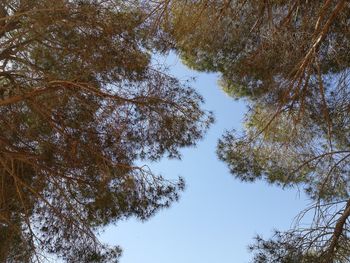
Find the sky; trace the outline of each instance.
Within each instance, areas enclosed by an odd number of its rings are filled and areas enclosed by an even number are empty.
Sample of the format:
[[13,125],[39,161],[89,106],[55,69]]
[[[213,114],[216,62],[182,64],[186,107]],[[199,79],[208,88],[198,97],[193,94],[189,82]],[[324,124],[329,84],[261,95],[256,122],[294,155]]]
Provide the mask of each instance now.
[[253,237],[259,234],[266,238],[271,236],[274,229],[285,230],[290,228],[295,217],[310,202],[300,190],[296,189],[283,190],[277,187],[270,186],[263,182],[247,183],[240,182],[230,174],[226,165],[218,159],[215,153],[217,141],[221,137],[225,130],[241,130],[246,106],[243,101],[236,101],[225,94],[217,85],[218,75],[209,73],[200,73],[187,69],[176,56],[170,55],[165,61],[169,66],[171,74],[183,80],[194,77],[192,85],[205,99],[204,109],[214,112],[216,121],[211,127],[203,140],[198,142],[196,147],[182,150],[182,160],[171,160],[163,159],[156,163],[148,164],[154,172],[170,179],[180,176],[184,178],[186,183],[186,189],[181,195],[179,202],[173,204],[170,208],[162,210],[146,222],[142,222],[133,218],[117,223],[117,225],[108,227],[101,235],[101,240],[112,245],[119,245],[123,250],[123,255],[119,263],[248,263],[252,257],[247,248],[253,241]]

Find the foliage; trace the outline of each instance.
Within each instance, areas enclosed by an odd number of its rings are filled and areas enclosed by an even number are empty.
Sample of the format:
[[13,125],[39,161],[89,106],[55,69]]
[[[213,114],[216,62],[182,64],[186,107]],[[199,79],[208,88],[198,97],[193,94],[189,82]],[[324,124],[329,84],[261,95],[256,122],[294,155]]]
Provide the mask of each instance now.
[[173,47],[190,67],[202,71],[219,72],[221,76],[220,84],[224,91],[235,98],[245,98],[250,108],[246,116],[245,127],[243,133],[229,132],[219,141],[218,150],[219,158],[227,163],[233,175],[244,181],[252,181],[260,179],[285,187],[302,187],[316,204],[312,209],[316,215],[310,227],[298,225],[290,231],[276,235],[273,239],[266,241],[259,239],[253,249],[257,253],[254,262],[350,262],[348,239],[349,217],[349,128],[349,50],[350,46],[349,23],[349,3],[345,1],[247,1],[243,0],[223,1],[208,0],[204,1],[169,1],[168,9],[170,14],[163,26],[173,42]]
[[316,79],[318,73],[324,75],[338,73],[347,68],[349,63],[347,53],[349,45],[349,33],[347,12],[350,7],[343,1],[328,1],[324,3],[320,1],[246,1],[242,0],[222,1],[208,0],[204,1],[172,1],[172,15],[169,24],[166,28],[173,37],[175,47],[183,58],[185,63],[196,70],[221,72],[222,76],[221,83],[225,91],[235,97],[247,97],[251,99],[259,98],[266,94],[277,103],[283,94],[286,101],[302,89],[312,85],[312,78]]
[[184,183],[182,179],[177,182],[170,182],[154,174],[145,166],[136,167],[135,160],[158,160],[163,156],[180,158],[179,148],[194,145],[201,137],[212,121],[211,114],[201,110],[202,99],[195,91],[167,74],[163,69],[152,66],[150,57],[160,46],[162,36],[156,24],[155,8],[143,1],[87,0],[58,1],[34,0],[5,0],[0,3],[0,189],[0,262],[39,262],[48,260],[52,254],[68,262],[115,262],[121,253],[119,247],[110,248],[98,242],[95,233],[103,226],[134,215],[143,220],[148,218],[161,208],[167,207],[178,198],[178,191],[183,189]]

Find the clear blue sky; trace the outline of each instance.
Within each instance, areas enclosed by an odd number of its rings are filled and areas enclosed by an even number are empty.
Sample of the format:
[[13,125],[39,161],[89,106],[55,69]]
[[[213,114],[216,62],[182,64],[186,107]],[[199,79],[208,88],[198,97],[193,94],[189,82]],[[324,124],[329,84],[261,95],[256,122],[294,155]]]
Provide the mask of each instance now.
[[243,102],[238,102],[229,97],[217,87],[217,74],[198,73],[188,69],[174,56],[170,56],[167,61],[173,74],[181,79],[192,77],[197,78],[192,84],[206,100],[205,108],[214,112],[216,118],[216,122],[209,131],[204,140],[200,141],[196,148],[182,150],[183,156],[181,161],[165,159],[157,163],[150,164],[152,170],[163,175],[167,178],[175,178],[180,175],[185,178],[187,187],[179,202],[172,205],[169,209],[163,210],[147,221],[143,222],[131,219],[105,229],[101,237],[104,242],[120,245],[123,249],[122,263],[248,263],[252,255],[247,250],[247,245],[251,243],[254,236],[259,233],[266,237],[270,237],[273,229],[288,229],[291,225],[293,219],[305,206],[308,202],[305,196],[296,189],[292,190],[282,190],[262,182],[252,184],[242,183],[231,176],[225,164],[219,161],[215,153],[217,141],[224,131],[233,128],[237,130],[241,130],[243,117],[246,108]]

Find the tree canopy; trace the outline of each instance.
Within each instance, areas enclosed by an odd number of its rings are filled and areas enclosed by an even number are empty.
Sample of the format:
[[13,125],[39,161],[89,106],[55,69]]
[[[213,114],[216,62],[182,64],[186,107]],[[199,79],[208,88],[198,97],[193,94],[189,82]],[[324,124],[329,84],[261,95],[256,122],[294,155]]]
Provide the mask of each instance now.
[[99,242],[95,235],[99,228],[123,218],[134,216],[143,220],[148,218],[161,208],[167,207],[178,198],[178,193],[185,187],[182,178],[173,183],[153,173],[145,166],[136,166],[135,160],[157,160],[164,156],[175,158],[180,158],[179,148],[193,145],[202,137],[212,120],[211,114],[201,109],[203,99],[192,89],[168,74],[162,67],[152,65],[152,56],[155,52],[164,51],[163,34],[159,28],[157,5],[151,5],[149,1],[90,0],[86,1],[74,0],[3,0],[0,5],[0,262],[47,262],[51,256],[58,257],[67,262],[115,262],[121,253],[119,247],[111,248]]
[[307,227],[299,225],[287,232],[277,232],[272,240],[264,240],[259,237],[251,249],[256,252],[253,262],[350,262],[349,223],[350,210],[349,189],[349,159],[350,155],[349,142],[349,111],[350,107],[349,82],[350,4],[346,1],[247,1],[243,0],[223,1],[171,1],[168,6],[169,14],[164,24],[165,31],[171,36],[173,46],[185,63],[193,69],[209,72],[217,72],[221,74],[220,84],[224,91],[236,99],[243,98],[249,106],[243,132],[228,131],[218,143],[218,157],[227,163],[233,175],[244,181],[254,181],[260,179],[285,187],[303,187],[315,204],[302,213],[314,213],[312,224]]
[[193,89],[167,74],[165,70],[152,64],[152,54],[175,50],[189,67],[197,70],[221,73],[220,86],[235,99],[244,99],[249,106],[243,132],[228,131],[218,143],[218,155],[228,166],[233,175],[243,181],[265,180],[283,187],[302,187],[315,203],[300,214],[314,213],[313,221],[307,226],[299,224],[286,232],[277,232],[269,241],[258,237],[252,247],[255,263],[279,262],[283,263],[302,262],[341,263],[350,261],[349,131],[350,127],[349,111],[350,107],[349,80],[350,6],[347,1],[233,0],[206,0],[190,1],[170,0],[148,1],[126,0],[3,0],[0,7],[0,262],[39,262],[54,254],[67,262],[115,262],[120,254],[120,248],[110,248],[96,240],[95,232],[105,225],[130,216],[146,219],[178,198],[178,192],[184,188],[184,181],[170,182],[153,174],[146,166],[136,166],[136,160],[159,160],[162,156],[180,158],[179,148],[193,145],[201,138],[212,121],[211,114],[201,108],[203,100]]

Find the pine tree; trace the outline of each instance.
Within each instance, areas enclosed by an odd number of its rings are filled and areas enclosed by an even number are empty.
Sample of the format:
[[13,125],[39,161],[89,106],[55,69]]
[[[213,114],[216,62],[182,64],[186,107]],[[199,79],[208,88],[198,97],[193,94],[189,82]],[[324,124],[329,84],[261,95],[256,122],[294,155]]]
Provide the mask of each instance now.
[[173,43],[173,47],[189,66],[200,71],[217,72],[221,73],[220,86],[230,95],[237,99],[243,98],[249,106],[243,133],[229,132],[220,140],[218,147],[219,158],[226,162],[234,176],[244,181],[254,181],[260,179],[285,187],[301,186],[316,204],[309,209],[316,215],[312,224],[308,227],[297,227],[285,233],[280,232],[273,239],[265,241],[260,239],[252,248],[257,253],[254,262],[350,262],[349,223],[349,170],[349,132],[350,128],[349,115],[350,104],[349,87],[349,50],[350,46],[349,15],[350,4],[346,1],[247,1],[243,0],[223,1],[205,0],[207,1],[170,1],[167,18],[164,23],[164,28]]
[[135,160],[158,160],[162,157],[180,158],[179,148],[194,145],[201,137],[212,121],[211,114],[201,109],[202,99],[194,90],[169,75],[161,68],[152,65],[152,55],[160,49],[163,37],[157,23],[157,6],[145,1],[15,0],[5,0],[0,3],[0,215],[0,262],[45,262],[52,255],[68,262],[115,262],[120,254],[120,247],[111,248],[100,243],[95,235],[100,228],[121,219],[134,216],[143,220],[177,200],[179,192],[184,188],[183,179],[173,183],[153,173],[145,166],[136,166]]

